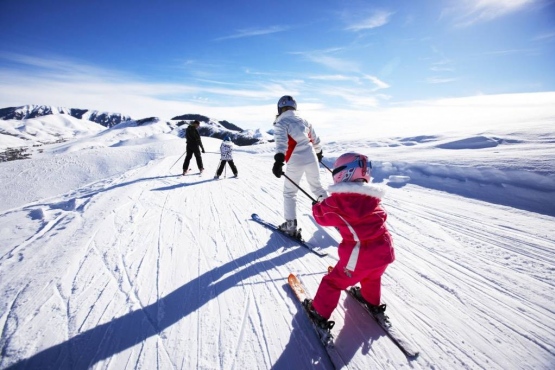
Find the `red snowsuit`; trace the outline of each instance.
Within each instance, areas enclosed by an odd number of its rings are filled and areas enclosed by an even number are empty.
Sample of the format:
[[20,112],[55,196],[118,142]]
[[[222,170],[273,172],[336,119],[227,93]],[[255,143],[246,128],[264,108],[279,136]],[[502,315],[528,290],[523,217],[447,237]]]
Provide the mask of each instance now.
[[313,207],[313,215],[317,223],[323,226],[333,226],[337,228],[343,239],[338,248],[339,260],[332,272],[323,277],[313,301],[313,307],[324,318],[329,319],[339,300],[341,291],[360,282],[362,295],[365,300],[374,305],[380,305],[381,289],[381,277],[387,267],[395,258],[393,246],[391,237],[385,225],[387,215],[380,205],[380,200],[384,192],[380,187],[370,184],[351,182],[344,182],[330,186],[328,191],[332,194],[320,203],[316,203]]

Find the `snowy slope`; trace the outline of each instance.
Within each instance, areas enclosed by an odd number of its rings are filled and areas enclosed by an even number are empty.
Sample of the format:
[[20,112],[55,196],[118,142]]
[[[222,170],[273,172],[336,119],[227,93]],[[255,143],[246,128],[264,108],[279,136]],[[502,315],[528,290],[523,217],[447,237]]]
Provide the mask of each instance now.
[[[235,153],[240,179],[212,180],[219,158],[219,140],[204,137],[206,175],[191,175],[180,177],[184,141],[166,132],[161,121],[139,135],[130,126],[126,132],[108,131],[67,143],[53,145],[29,160],[0,163],[0,325],[1,369],[169,369],[333,369],[286,284],[288,272],[296,272],[313,293],[328,266],[336,263],[337,232],[317,225],[310,216],[310,200],[299,193],[298,213],[305,238],[330,254],[322,259],[250,220],[253,211],[269,221],[281,222],[283,181],[272,176],[273,144],[237,148]],[[349,369],[433,368],[550,369],[555,362],[555,228],[554,135],[548,124],[538,124],[520,131],[473,132],[425,137],[344,140],[324,138],[325,165],[347,150],[358,150],[372,157],[374,178],[388,189],[383,202],[389,214],[388,225],[394,237],[397,258],[383,278],[383,299],[394,324],[422,350],[419,359],[408,361],[353,300],[344,295],[334,315],[336,344]],[[330,185],[329,172],[322,167],[322,180]]]
[[79,119],[73,117],[65,114],[57,114],[55,115],[49,115],[38,118],[33,118],[21,120],[10,119],[8,120],[0,120],[0,149],[5,149],[10,147],[39,145],[52,143],[80,137],[97,133],[105,129],[105,128],[93,122]]

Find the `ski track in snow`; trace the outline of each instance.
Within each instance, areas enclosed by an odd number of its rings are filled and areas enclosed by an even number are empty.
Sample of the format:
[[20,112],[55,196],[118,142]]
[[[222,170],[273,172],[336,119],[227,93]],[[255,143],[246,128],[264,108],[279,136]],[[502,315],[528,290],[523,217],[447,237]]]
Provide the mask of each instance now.
[[[323,259],[249,219],[254,211],[267,221],[281,222],[283,180],[271,176],[272,155],[237,151],[236,162],[241,178],[213,181],[209,174],[219,161],[219,155],[202,155],[208,172],[199,177],[172,175],[166,172],[179,155],[155,159],[145,165],[80,187],[60,196],[36,201],[0,214],[0,222],[23,226],[0,250],[3,298],[0,306],[1,354],[0,368],[113,369],[333,369],[286,281],[289,272],[297,273],[313,296],[323,275],[337,260],[337,231],[317,226],[310,216],[310,201],[300,192],[298,214],[305,238],[330,254]],[[334,315],[336,344],[343,360],[353,369],[431,368],[500,369],[512,368],[549,369],[555,362],[554,241],[554,218],[409,185],[388,190],[384,204],[389,213],[388,224],[394,238],[397,259],[384,274],[382,291],[392,322],[422,353],[417,360],[408,360],[372,321],[366,312],[344,293]],[[322,177],[329,186],[329,174],[322,168]]]

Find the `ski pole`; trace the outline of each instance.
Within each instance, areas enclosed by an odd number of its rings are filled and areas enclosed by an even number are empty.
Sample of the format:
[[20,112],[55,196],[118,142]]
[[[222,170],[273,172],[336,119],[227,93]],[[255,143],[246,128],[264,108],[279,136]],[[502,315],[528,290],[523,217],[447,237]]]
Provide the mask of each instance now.
[[170,171],[175,165],[176,164],[177,164],[180,159],[186,154],[186,150],[178,159],[170,168]]
[[216,169],[215,175],[214,175],[216,178],[218,170],[221,164],[222,160],[221,159]]
[[292,180],[284,173],[281,174],[286,178],[300,190],[314,202],[316,202],[316,200],[311,196],[303,189],[296,183]]
[[224,165],[224,178],[227,178],[227,161]]
[[319,162],[331,173],[333,173],[333,171],[323,162]]

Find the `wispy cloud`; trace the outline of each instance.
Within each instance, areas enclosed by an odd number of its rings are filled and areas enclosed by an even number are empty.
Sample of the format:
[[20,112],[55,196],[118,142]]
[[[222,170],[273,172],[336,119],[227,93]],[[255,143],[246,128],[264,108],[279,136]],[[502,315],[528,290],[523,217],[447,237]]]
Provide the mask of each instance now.
[[394,13],[382,10],[375,10],[370,14],[360,19],[360,15],[351,15],[346,17],[348,24],[345,30],[354,31],[358,31],[372,29],[384,26],[390,21],[391,17]]
[[438,59],[434,62],[432,62],[430,68],[429,66],[430,71],[434,72],[435,76],[430,77],[425,81],[429,84],[442,84],[449,83],[459,80],[451,76],[455,69],[453,65],[454,63],[452,60],[445,56],[443,52],[434,46],[430,46],[434,54]]
[[310,61],[341,72],[346,71],[358,72],[360,69],[360,63],[355,62],[351,59],[343,59],[332,55],[330,55],[342,49],[329,49],[327,50],[321,50],[298,52],[292,52],[291,54],[295,55],[299,55]]
[[375,76],[364,74],[359,75],[361,76],[350,76],[339,74],[333,75],[319,75],[309,76],[308,78],[312,80],[324,81],[329,82],[346,82],[353,83],[357,85],[363,85],[366,81],[370,81],[373,86],[369,91],[377,91],[383,89],[389,88],[391,86]]
[[[330,96],[339,98],[348,103],[352,108],[356,108],[358,109],[362,108],[377,107],[380,105],[380,101],[379,97],[366,90],[362,89],[355,89],[345,87],[347,88],[338,88],[330,89],[324,92],[324,94]],[[329,105],[333,105],[331,101]]]
[[199,83],[167,83],[146,81],[141,77],[114,70],[108,70],[77,61],[57,57],[43,58],[23,55],[0,53],[0,80],[2,84],[0,91],[0,107],[15,106],[30,104],[41,104],[74,108],[82,108],[122,113],[137,118],[155,115],[166,119],[187,112],[219,111],[222,107],[245,106],[257,106],[271,102],[281,95],[298,93],[301,82],[291,81],[276,83],[269,82],[219,83],[215,81],[196,81]]
[[375,86],[375,91],[388,88],[390,87],[390,85],[382,81],[378,78],[374,76],[368,75],[364,75],[364,78],[372,82]]
[[481,55],[501,56],[519,54],[533,54],[538,52],[538,50],[529,48],[530,49],[516,49],[496,50],[490,51],[482,53]]
[[325,81],[349,81],[358,82],[359,78],[354,77],[350,76],[340,75],[335,74],[337,75],[320,75],[310,76],[309,79]]
[[444,84],[454,82],[458,80],[458,78],[448,77],[444,77],[435,76],[427,78],[426,82],[429,84]]
[[446,15],[454,15],[455,19],[455,25],[461,27],[467,27],[477,23],[490,21],[498,18],[530,7],[540,2],[542,0],[464,0],[459,3],[460,6],[444,9],[443,14]]
[[287,26],[271,26],[266,28],[254,28],[239,30],[235,33],[231,35],[220,37],[213,40],[215,41],[219,41],[233,39],[237,39],[242,38],[259,36],[271,34],[286,31],[291,28]]
[[555,31],[551,32],[548,32],[540,34],[533,38],[533,41],[548,42],[554,41],[555,39]]
[[454,70],[454,68],[440,65],[432,65],[430,68],[431,71],[436,72],[453,72]]
[[320,96],[329,106],[347,106],[353,109],[362,109],[380,107],[380,102],[390,97],[376,93],[380,90],[385,89],[391,86],[375,76],[360,73],[351,75],[342,74],[326,75],[316,75],[308,78],[314,83],[308,83],[302,91],[311,93],[315,96]]

